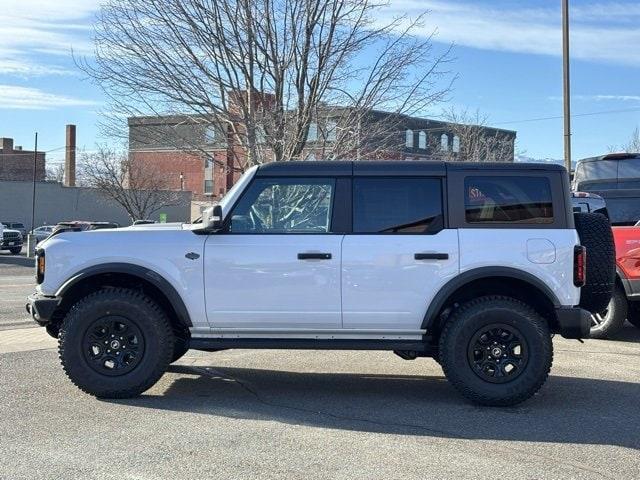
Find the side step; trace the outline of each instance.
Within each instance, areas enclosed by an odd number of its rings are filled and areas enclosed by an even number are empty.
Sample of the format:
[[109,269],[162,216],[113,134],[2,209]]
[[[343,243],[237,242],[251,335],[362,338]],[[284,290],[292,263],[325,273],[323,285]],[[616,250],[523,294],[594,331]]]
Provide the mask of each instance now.
[[327,339],[263,338],[207,338],[197,337],[190,339],[189,348],[208,351],[228,349],[297,349],[320,350],[368,350],[409,351],[421,352],[421,356],[430,356],[435,350],[426,342],[410,340],[332,339]]

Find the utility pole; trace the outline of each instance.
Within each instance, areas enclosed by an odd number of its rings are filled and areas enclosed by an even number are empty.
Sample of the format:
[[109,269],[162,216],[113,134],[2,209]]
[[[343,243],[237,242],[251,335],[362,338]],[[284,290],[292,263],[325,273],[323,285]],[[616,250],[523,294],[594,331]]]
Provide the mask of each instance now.
[[34,149],[33,170],[32,204],[31,230],[28,234],[27,239],[27,255],[30,259],[34,256],[35,250],[35,237],[33,233],[35,226],[35,209],[36,191],[37,169],[37,158],[38,138],[38,134],[36,131],[35,136],[35,145]]
[[564,116],[564,156],[565,166],[568,172],[571,173],[571,136],[570,103],[570,74],[569,51],[569,7],[568,0],[562,0],[562,36],[563,58],[563,94]]

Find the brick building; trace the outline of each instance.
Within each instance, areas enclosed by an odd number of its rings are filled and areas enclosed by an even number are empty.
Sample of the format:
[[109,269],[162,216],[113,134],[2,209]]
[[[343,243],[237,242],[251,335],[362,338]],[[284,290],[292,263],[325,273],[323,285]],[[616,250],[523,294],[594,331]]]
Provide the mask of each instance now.
[[[10,138],[0,138],[0,180],[13,181],[33,181],[34,171],[34,151],[23,150],[21,146],[14,146],[14,141]],[[36,158],[36,181],[44,181],[45,177],[45,152],[38,152]]]
[[[234,162],[241,164],[243,154],[239,146],[230,144],[227,133],[187,116],[156,116],[152,117],[132,117],[128,119],[129,133],[129,153],[132,160],[142,162],[151,168],[158,169],[166,174],[169,188],[188,190],[194,192],[194,200],[199,201],[204,205],[223,196],[242,172],[235,168]],[[449,153],[448,158],[455,159],[462,140],[456,136],[454,125],[442,121],[417,117],[402,116],[395,119],[392,137],[385,139],[386,146],[382,149],[377,148],[375,155],[364,145],[351,156],[355,159],[416,160],[441,159],[440,153]],[[331,143],[332,130],[326,123],[333,123],[330,119],[321,125],[314,123],[310,126],[304,157],[308,159],[320,159],[313,147],[322,138],[324,146]],[[486,135],[499,135],[504,138],[509,146],[504,161],[513,161],[513,155],[516,132],[481,126]],[[391,113],[375,111],[369,114],[366,121],[357,127],[361,131],[373,130],[368,126],[385,120]],[[340,114],[340,108],[331,110]]]

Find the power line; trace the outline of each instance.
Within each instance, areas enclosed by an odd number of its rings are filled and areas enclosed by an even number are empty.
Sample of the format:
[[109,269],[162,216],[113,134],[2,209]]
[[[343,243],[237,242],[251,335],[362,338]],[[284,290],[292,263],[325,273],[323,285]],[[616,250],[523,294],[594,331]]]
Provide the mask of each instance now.
[[[579,117],[601,115],[607,114],[622,113],[640,111],[640,106],[635,108],[613,110],[609,110],[577,114],[572,114],[571,117]],[[526,119],[517,120],[502,122],[495,122],[491,125],[500,125],[520,123],[524,123],[540,121],[563,119],[563,116],[551,116],[547,117],[541,117]]]

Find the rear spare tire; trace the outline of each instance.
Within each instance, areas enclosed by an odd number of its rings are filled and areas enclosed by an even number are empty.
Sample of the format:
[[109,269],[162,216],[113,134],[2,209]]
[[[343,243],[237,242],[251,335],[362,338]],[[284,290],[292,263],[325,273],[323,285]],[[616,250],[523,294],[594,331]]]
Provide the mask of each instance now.
[[580,306],[594,314],[606,310],[613,293],[615,282],[615,247],[612,230],[608,219],[603,215],[595,213],[574,213],[575,225],[582,246],[586,247],[586,284],[581,288],[580,301]]

